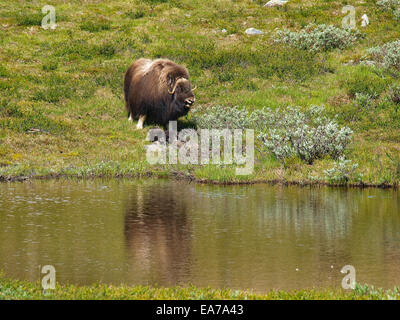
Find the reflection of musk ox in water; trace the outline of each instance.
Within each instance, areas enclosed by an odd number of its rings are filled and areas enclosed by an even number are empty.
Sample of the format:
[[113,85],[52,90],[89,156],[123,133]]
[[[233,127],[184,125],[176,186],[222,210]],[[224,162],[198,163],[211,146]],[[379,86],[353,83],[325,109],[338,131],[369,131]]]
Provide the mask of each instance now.
[[135,276],[143,276],[147,279],[149,275],[159,284],[174,284],[182,279],[184,275],[188,273],[188,269],[190,264],[190,242],[191,236],[190,223],[186,215],[185,199],[181,193],[175,189],[163,185],[147,187],[144,185],[143,187],[139,186],[131,195],[129,202],[126,209],[125,220],[125,236],[127,248]]

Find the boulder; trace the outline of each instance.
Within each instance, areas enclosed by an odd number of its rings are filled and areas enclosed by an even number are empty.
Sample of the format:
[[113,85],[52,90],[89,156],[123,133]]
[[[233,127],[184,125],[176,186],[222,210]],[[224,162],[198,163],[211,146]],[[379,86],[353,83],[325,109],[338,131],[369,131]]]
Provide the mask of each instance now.
[[271,0],[264,5],[266,7],[274,7],[281,6],[285,5],[288,1],[289,0]]
[[264,32],[260,30],[253,28],[249,28],[245,30],[245,33],[249,35],[260,35],[264,34]]

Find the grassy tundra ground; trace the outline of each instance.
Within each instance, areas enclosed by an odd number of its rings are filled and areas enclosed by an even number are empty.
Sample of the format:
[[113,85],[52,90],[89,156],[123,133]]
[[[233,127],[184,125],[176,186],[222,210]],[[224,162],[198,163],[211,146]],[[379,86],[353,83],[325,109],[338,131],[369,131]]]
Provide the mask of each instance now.
[[359,286],[354,290],[347,291],[341,290],[303,290],[287,292],[285,291],[273,291],[263,294],[256,294],[248,291],[244,291],[227,289],[219,289],[188,287],[155,288],[144,286],[127,287],[125,286],[113,286],[101,284],[82,287],[71,285],[59,286],[58,284],[55,290],[49,290],[44,294],[40,283],[33,283],[2,278],[0,274],[0,300],[29,299],[72,299],[76,300],[111,299],[125,300],[130,299],[155,300],[200,300],[198,299],[211,300],[229,299],[240,300],[307,300],[311,299],[316,300],[345,300],[385,300],[400,299],[399,289],[389,290],[377,290],[371,287],[365,286]]
[[[323,170],[333,168],[334,160],[326,158],[309,165],[294,157],[283,164],[270,155],[257,153],[254,173],[249,176],[235,176],[233,167],[167,165],[154,167],[145,162],[145,139],[147,130],[136,131],[134,124],[128,123],[124,108],[122,84],[124,73],[133,60],[142,57],[166,57],[183,64],[189,69],[194,84],[198,86],[197,101],[199,105],[245,106],[252,110],[264,107],[324,105],[329,116],[337,115],[341,125],[349,126],[354,132],[354,139],[345,152],[346,157],[359,165],[356,174],[349,176],[347,182],[380,185],[398,185],[400,180],[400,110],[397,99],[389,99],[392,87],[400,84],[399,73],[395,70],[379,69],[356,65],[365,54],[366,49],[399,39],[398,23],[392,12],[379,9],[374,1],[292,0],[283,8],[266,8],[263,1],[148,0],[144,1],[115,0],[105,1],[50,1],[56,7],[57,29],[44,31],[40,26],[43,15],[40,11],[47,1],[10,0],[0,4],[0,181],[20,177],[59,176],[140,176],[151,175],[162,176],[179,175],[207,181],[226,182],[249,181],[328,182]],[[366,36],[347,49],[313,53],[274,42],[275,29],[299,30],[309,23],[341,25],[344,5],[355,5],[357,26]],[[355,96],[360,93],[373,95],[373,99],[362,105],[356,103]],[[251,36],[243,33],[249,26],[263,30],[265,35]],[[370,25],[364,28],[359,25],[363,13],[369,16]]]

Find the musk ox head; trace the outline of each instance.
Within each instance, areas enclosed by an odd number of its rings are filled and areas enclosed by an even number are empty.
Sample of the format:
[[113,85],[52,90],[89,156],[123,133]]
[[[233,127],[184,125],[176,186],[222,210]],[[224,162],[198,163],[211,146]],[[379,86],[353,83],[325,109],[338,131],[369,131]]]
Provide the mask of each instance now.
[[193,91],[197,88],[192,88],[189,80],[185,78],[178,78],[173,85],[172,88],[167,91],[172,97],[172,104],[174,109],[178,109],[175,111],[187,113],[192,105],[193,105],[195,101],[195,97]]

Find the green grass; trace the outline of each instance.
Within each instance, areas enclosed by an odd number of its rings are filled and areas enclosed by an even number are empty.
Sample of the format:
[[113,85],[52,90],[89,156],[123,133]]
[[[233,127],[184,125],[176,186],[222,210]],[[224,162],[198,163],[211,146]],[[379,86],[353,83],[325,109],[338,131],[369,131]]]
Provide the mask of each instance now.
[[[333,159],[318,160],[311,166],[296,160],[283,164],[267,154],[256,152],[255,172],[249,177],[239,177],[233,174],[234,167],[165,166],[153,167],[146,162],[144,145],[148,127],[142,131],[135,130],[135,125],[127,122],[122,89],[124,72],[135,59],[165,57],[185,65],[189,70],[193,84],[197,85],[196,98],[199,105],[245,106],[250,109],[296,105],[306,108],[312,105],[325,105],[327,112],[354,130],[354,140],[346,152],[346,157],[359,165],[356,179],[349,179],[348,184],[399,185],[400,123],[400,106],[391,97],[392,87],[400,85],[399,71],[356,65],[365,56],[367,49],[399,38],[398,23],[390,12],[381,11],[373,1],[331,1],[292,0],[284,8],[264,8],[265,1],[208,1],[192,0],[158,1],[114,0],[105,2],[91,1],[82,2],[56,0],[51,3],[56,9],[57,27],[54,31],[40,28],[42,16],[41,7],[47,3],[12,0],[0,6],[0,180],[27,176],[32,177],[66,175],[81,177],[104,175],[111,176],[183,176],[202,181],[223,183],[261,181],[280,181],[306,183],[328,183],[323,171],[333,167]],[[299,30],[310,23],[341,25],[342,16],[341,9],[346,4],[355,5],[358,23],[362,13],[368,13],[371,23],[367,28],[358,28],[366,35],[347,49],[313,53],[274,42],[276,29]],[[360,108],[355,102],[355,96],[360,93],[372,95],[371,108]],[[244,32],[249,26],[265,31],[263,36],[248,36]]]
[[278,291],[272,290],[265,293],[256,293],[249,291],[226,289],[198,288],[194,286],[184,287],[178,287],[160,288],[145,286],[117,286],[102,284],[95,284],[90,286],[56,285],[56,289],[44,292],[39,282],[33,282],[13,280],[0,277],[0,300],[38,300],[42,299],[51,300],[71,300],[109,300],[113,299],[124,300],[217,300],[225,299],[234,300],[352,300],[377,300],[400,299],[399,289],[389,290],[376,289],[369,286],[357,286],[355,290],[346,290],[332,289],[319,290],[315,289],[292,291]]

